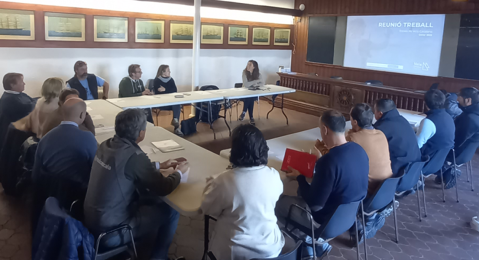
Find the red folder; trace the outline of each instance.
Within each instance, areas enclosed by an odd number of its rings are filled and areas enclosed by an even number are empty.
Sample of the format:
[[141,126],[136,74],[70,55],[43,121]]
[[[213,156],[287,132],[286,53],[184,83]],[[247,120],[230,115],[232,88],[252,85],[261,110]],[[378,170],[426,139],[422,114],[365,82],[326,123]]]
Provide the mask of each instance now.
[[287,171],[289,166],[297,170],[303,175],[308,178],[313,178],[314,169],[317,158],[315,155],[287,148],[281,169],[283,171]]

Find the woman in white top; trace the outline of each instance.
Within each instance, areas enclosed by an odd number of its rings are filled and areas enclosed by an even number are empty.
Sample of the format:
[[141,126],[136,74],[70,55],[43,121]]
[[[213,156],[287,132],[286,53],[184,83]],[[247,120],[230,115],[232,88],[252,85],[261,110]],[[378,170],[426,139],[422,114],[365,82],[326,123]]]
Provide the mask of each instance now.
[[63,89],[64,83],[62,79],[54,77],[55,78],[49,78],[44,82],[42,86],[41,93],[42,97],[38,100],[34,109],[30,114],[16,122],[14,124],[15,127],[20,130],[34,133],[39,138],[43,137],[43,132],[42,128],[43,124],[51,113],[56,110],[59,106],[59,96]]
[[279,173],[275,170],[266,166],[268,159],[268,146],[260,130],[251,125],[242,125],[233,130],[232,141],[232,147],[230,161],[233,165],[232,169],[214,177],[208,179],[201,208],[203,214],[211,216],[218,219],[212,236],[210,250],[218,260],[248,260],[254,258],[266,258],[277,257],[280,253],[284,244],[284,238],[277,224],[277,219],[275,215],[275,205],[283,191],[283,186]]
[[[248,61],[247,66],[243,72],[242,79],[244,88],[248,88],[256,86],[260,86],[264,85],[262,77],[259,71],[259,67],[257,62],[253,60]],[[255,126],[255,122],[253,116],[254,102],[258,99],[255,97],[253,98],[247,98],[243,99],[244,104],[243,111],[239,118],[240,122],[244,120],[246,112],[248,111],[250,119],[250,123]]]

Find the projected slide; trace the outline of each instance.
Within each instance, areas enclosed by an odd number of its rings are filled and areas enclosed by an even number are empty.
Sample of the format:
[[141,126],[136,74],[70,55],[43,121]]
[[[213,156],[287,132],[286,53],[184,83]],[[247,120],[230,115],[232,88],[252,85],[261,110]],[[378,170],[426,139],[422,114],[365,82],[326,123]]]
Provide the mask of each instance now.
[[348,16],[344,66],[350,67],[413,74],[431,76],[438,76],[439,67],[445,20],[445,15],[393,15],[389,16]]

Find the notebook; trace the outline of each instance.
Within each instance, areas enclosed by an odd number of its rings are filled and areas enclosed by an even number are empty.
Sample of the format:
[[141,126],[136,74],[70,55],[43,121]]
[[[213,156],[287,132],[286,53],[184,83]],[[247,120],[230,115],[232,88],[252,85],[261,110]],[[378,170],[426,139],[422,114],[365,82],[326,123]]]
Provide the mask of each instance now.
[[299,171],[303,175],[308,178],[313,178],[314,169],[317,158],[315,155],[287,148],[281,169],[283,171],[287,171],[289,166]]
[[163,140],[165,141],[152,142],[152,144],[162,152],[165,153],[181,150],[185,149],[182,146],[176,142],[172,140]]

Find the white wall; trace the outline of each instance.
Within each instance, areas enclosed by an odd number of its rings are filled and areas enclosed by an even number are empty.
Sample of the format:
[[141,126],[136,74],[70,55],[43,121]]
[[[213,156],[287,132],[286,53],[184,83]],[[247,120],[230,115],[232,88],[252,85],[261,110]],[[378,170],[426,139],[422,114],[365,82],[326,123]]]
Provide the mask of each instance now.
[[[26,85],[26,93],[32,96],[39,96],[42,82],[49,77],[60,77],[66,81],[73,76],[73,65],[78,59],[88,62],[89,72],[105,78],[111,84],[110,97],[117,97],[119,83],[123,77],[128,76],[127,69],[130,64],[136,63],[141,65],[143,73],[142,79],[146,83],[147,79],[155,77],[159,65],[166,64],[171,66],[172,75],[176,82],[180,91],[190,91],[191,85],[192,50],[178,49],[96,49],[12,48],[0,48],[0,77],[9,72],[18,72],[24,74]],[[234,84],[241,82],[242,71],[250,58],[258,61],[261,72],[268,83],[274,84],[280,77],[276,74],[279,66],[289,67],[291,63],[291,50],[213,50],[202,49],[200,63],[200,85],[216,85],[220,88],[232,88]]]

